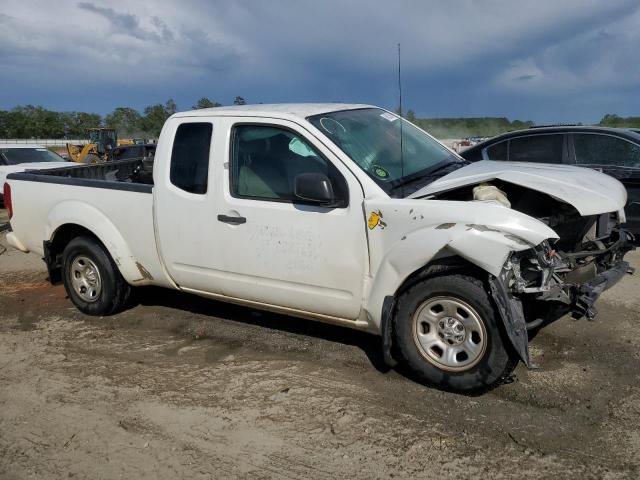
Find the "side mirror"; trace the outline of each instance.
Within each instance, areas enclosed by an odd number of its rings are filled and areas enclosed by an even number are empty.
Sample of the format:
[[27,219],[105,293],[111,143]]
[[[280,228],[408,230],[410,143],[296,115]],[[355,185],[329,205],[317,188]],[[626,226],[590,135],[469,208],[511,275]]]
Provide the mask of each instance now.
[[296,176],[294,180],[294,194],[298,199],[323,206],[331,207],[337,205],[332,185],[330,180],[326,175],[319,173],[303,173]]

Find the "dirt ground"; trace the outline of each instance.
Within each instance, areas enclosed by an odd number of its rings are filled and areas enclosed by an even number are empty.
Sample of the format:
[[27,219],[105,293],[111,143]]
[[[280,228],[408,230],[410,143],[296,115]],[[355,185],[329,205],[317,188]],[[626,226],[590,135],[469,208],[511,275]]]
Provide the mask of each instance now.
[[[564,319],[541,332],[532,343],[532,355],[541,368],[529,371],[519,365],[513,382],[482,396],[468,397],[427,388],[383,367],[377,338],[367,334],[228,305],[183,294],[152,289],[140,293],[140,305],[111,318],[91,318],[80,314],[67,300],[62,286],[48,286],[42,262],[36,257],[9,250],[0,256],[0,478],[315,478],[578,478],[637,479],[640,473],[640,276],[628,277],[603,296],[596,322]],[[640,267],[640,255],[633,254],[632,263]]]

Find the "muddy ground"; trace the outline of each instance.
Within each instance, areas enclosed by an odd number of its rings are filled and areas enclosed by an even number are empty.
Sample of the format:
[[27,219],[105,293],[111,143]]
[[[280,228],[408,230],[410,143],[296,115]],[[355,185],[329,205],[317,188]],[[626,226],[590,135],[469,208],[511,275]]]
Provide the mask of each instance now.
[[[514,381],[482,396],[466,397],[427,388],[383,367],[377,338],[366,334],[242,308],[176,293],[151,289],[141,292],[139,305],[112,318],[91,318],[78,313],[66,298],[62,286],[49,286],[39,258],[10,250],[0,256],[0,478],[328,478],[639,478],[640,470],[640,277],[629,277],[604,295],[596,322],[565,319],[541,332],[531,344],[538,371],[517,367]],[[640,255],[631,255],[635,265],[640,267]]]

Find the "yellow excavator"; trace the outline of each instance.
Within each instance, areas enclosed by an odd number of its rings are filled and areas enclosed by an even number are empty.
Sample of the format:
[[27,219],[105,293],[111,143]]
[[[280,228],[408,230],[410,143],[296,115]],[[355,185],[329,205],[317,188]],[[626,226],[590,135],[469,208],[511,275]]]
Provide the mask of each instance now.
[[116,130],[111,128],[93,128],[88,130],[89,142],[83,145],[66,143],[69,159],[78,163],[94,164],[108,161],[112,150],[118,146],[125,145],[131,145],[136,143],[136,139],[118,139]]

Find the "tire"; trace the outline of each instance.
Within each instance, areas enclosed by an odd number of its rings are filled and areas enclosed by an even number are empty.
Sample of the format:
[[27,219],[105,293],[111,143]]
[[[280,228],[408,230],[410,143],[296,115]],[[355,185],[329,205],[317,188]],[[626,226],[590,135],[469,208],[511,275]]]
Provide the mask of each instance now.
[[507,379],[517,364],[519,359],[504,332],[501,320],[480,280],[469,276],[456,274],[429,278],[411,287],[399,296],[395,318],[395,341],[402,364],[422,382],[447,390],[463,393],[474,393],[490,389]]
[[63,281],[67,294],[76,307],[85,314],[96,316],[106,316],[120,312],[127,306],[131,295],[131,287],[124,279],[107,251],[98,241],[90,237],[83,236],[72,239],[63,251]]

